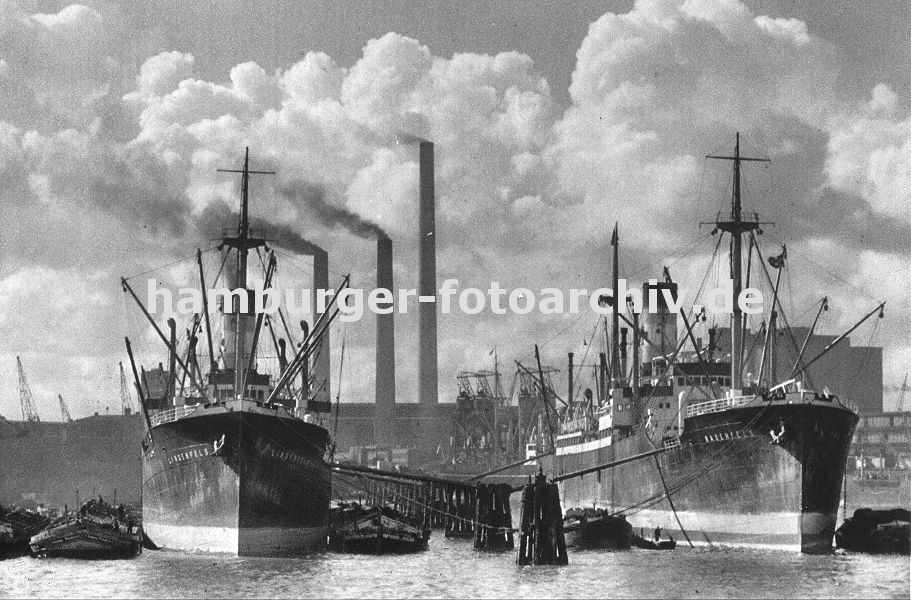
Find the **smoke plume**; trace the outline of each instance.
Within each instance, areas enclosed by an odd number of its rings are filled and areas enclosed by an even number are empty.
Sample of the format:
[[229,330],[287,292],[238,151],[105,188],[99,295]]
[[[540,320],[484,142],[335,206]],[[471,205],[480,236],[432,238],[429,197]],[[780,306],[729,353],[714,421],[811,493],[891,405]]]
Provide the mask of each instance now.
[[389,237],[384,230],[377,225],[344,208],[333,205],[326,201],[323,189],[316,185],[300,181],[293,181],[280,187],[278,191],[284,197],[290,200],[298,207],[312,214],[324,225],[331,228],[342,227],[359,237],[367,239],[385,239]]
[[396,143],[400,145],[420,144],[422,142],[429,141],[421,137],[413,134],[401,132],[396,134]]
[[[250,226],[255,235],[260,235],[273,244],[290,252],[302,255],[313,256],[319,254],[326,254],[325,250],[318,245],[304,238],[291,227],[287,225],[273,223],[260,218],[250,218]],[[218,202],[210,205],[203,211],[197,220],[196,227],[200,237],[206,241],[221,238],[224,229],[232,229],[239,220],[239,214],[223,203]]]

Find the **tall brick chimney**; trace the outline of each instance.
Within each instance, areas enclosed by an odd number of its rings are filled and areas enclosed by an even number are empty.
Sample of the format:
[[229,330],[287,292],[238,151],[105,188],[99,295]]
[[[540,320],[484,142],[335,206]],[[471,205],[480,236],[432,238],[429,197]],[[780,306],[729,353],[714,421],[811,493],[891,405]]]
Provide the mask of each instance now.
[[[395,388],[395,358],[394,313],[376,315],[376,365],[375,388],[375,437],[377,445],[391,446],[395,440],[393,409],[396,397]],[[377,242],[376,287],[393,291],[393,249],[391,239],[384,237],[378,237]]]
[[[324,402],[329,402],[331,397],[330,390],[330,337],[328,328],[313,353],[313,379],[312,400]],[[317,289],[329,289],[328,254],[324,251],[318,251],[313,254],[313,288],[310,292],[314,314],[311,330],[322,313],[317,312]]]
[[[435,296],[437,288],[436,271],[434,166],[434,144],[423,139],[419,145],[420,194],[419,203],[419,295],[424,296]],[[418,396],[420,404],[438,404],[437,312],[435,302],[420,302],[419,307],[419,383]]]

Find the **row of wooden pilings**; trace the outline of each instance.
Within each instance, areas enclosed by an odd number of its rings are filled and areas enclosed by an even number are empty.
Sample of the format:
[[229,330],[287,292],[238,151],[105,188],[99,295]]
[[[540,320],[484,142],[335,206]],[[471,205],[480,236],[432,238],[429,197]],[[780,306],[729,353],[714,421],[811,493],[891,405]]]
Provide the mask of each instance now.
[[[476,485],[454,484],[431,484],[431,523],[438,527],[444,527],[446,537],[473,537],[475,550],[513,550],[515,546],[510,500],[511,495],[515,490],[508,484],[481,484]],[[557,484],[548,482],[543,473],[539,473],[534,482],[522,487],[522,500],[519,533],[520,540],[517,561],[518,565],[562,565],[569,564],[563,528],[563,519]]]
[[434,528],[443,529],[447,538],[473,538],[475,550],[505,551],[515,549],[514,533],[518,532],[520,540],[517,561],[518,565],[563,565],[568,563],[558,488],[556,483],[549,483],[543,473],[539,473],[535,480],[522,487],[522,500],[519,530],[513,528],[510,501],[511,494],[518,490],[507,484],[469,483],[413,476],[408,480],[399,480],[391,473],[385,477],[369,476],[362,480],[366,485],[361,488],[366,494],[366,500],[373,505],[388,505],[404,515]]
[[414,523],[422,523],[428,527],[432,525],[433,511],[429,510],[426,500],[430,484],[422,482],[385,479],[368,479],[365,482],[366,499],[367,503],[373,506],[389,506]]

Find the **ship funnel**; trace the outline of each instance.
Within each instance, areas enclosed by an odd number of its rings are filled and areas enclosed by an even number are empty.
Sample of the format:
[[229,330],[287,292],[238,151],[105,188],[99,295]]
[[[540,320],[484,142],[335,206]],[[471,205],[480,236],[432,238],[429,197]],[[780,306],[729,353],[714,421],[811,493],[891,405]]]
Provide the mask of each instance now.
[[651,363],[653,359],[664,356],[669,360],[678,345],[677,326],[677,314],[670,309],[664,297],[664,290],[668,290],[673,300],[677,300],[677,284],[668,282],[657,282],[643,284],[643,299],[649,299],[651,294],[655,294],[656,300],[656,311],[644,311],[642,318],[642,322],[647,338],[651,343],[643,342],[641,358],[643,364]]
[[[435,296],[437,287],[436,274],[434,153],[434,143],[422,139],[419,145],[419,292],[420,296]],[[423,404],[438,404],[437,312],[435,302],[420,302],[419,307],[419,385],[418,394],[419,402]]]
[[[395,435],[393,420],[393,409],[395,402],[395,360],[394,315],[391,311],[389,314],[376,314],[376,365],[375,388],[375,437],[377,444],[385,446],[392,445]],[[391,239],[380,236],[377,241],[376,288],[393,291],[393,252]]]

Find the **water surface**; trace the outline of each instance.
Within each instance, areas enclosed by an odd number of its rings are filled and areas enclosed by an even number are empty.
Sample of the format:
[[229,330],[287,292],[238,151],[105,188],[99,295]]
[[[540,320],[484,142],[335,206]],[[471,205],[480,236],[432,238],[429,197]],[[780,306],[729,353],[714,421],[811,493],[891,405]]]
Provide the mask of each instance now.
[[692,598],[715,597],[738,598],[909,598],[909,558],[900,556],[873,556],[838,552],[820,557],[780,551],[734,549],[680,548],[674,551],[571,551],[567,567],[517,567],[514,553],[492,554],[475,552],[470,541],[446,539],[435,530],[428,551],[417,555],[380,557],[328,554],[302,559],[231,558],[149,551],[132,560],[102,561],[21,558],[0,562],[0,597],[170,597],[183,598],[248,596],[253,597],[599,597]]

